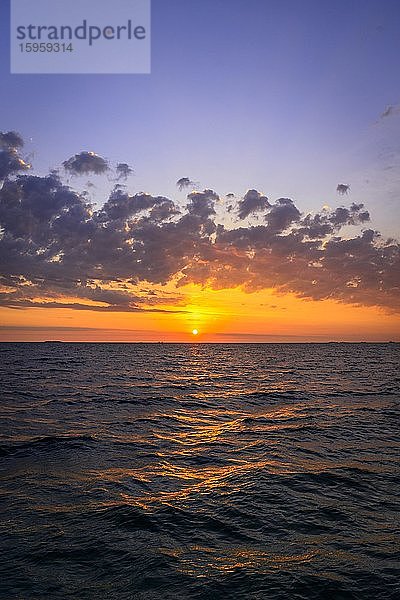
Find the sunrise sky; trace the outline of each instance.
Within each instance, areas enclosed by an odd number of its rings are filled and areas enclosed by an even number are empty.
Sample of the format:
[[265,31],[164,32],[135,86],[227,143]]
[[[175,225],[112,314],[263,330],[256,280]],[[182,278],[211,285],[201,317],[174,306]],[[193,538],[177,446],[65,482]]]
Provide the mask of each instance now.
[[148,75],[11,75],[9,63],[9,2],[0,3],[0,131],[0,305],[0,340],[261,342],[276,341],[384,341],[400,339],[400,135],[400,79],[398,74],[400,7],[398,0],[352,2],[337,0],[152,0],[152,73]]

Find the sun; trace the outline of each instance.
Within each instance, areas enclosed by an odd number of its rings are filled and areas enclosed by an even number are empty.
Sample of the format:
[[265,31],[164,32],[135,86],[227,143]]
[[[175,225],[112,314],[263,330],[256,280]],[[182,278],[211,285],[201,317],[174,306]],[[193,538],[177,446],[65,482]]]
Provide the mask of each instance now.
[[193,328],[192,333],[194,336],[198,335],[198,333],[199,333],[197,329],[194,329]]

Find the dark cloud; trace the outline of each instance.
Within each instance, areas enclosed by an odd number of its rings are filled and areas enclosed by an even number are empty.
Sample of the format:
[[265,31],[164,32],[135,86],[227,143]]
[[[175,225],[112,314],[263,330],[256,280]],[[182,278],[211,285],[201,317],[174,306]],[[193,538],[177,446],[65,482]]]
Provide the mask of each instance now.
[[17,174],[18,172],[25,171],[30,169],[30,165],[23,160],[15,149],[9,149],[5,150],[0,150],[0,182],[4,181],[8,177]]
[[279,198],[266,214],[265,218],[268,222],[269,228],[276,233],[281,232],[288,228],[291,224],[300,220],[301,213],[294,204],[292,200],[285,198]]
[[117,180],[126,180],[129,176],[133,174],[133,169],[126,163],[118,163],[116,167],[116,170]]
[[18,150],[24,146],[24,142],[21,136],[17,132],[13,131],[7,132],[0,132],[0,148],[6,150]]
[[238,215],[240,219],[244,219],[252,213],[265,210],[270,207],[270,204],[267,197],[254,189],[251,189],[247,191],[242,200],[239,201],[238,206]]
[[[85,194],[77,193],[64,183],[55,171],[43,177],[18,173],[17,169],[6,176],[0,194],[0,304],[15,308],[40,307],[47,301],[47,308],[72,308],[105,312],[119,311],[164,310],[165,306],[178,306],[184,301],[179,293],[174,298],[162,292],[163,284],[177,280],[178,287],[190,282],[222,289],[240,285],[249,292],[270,287],[280,293],[291,292],[308,299],[329,299],[361,305],[376,305],[391,311],[400,311],[400,246],[396,240],[383,240],[373,228],[362,229],[371,219],[362,203],[303,215],[290,198],[280,198],[271,204],[263,195],[245,195],[241,202],[242,214],[250,220],[245,227],[229,228],[220,221],[214,205],[221,200],[215,191],[208,189],[189,193],[186,210],[180,211],[176,202],[166,197],[140,193],[131,195],[117,185],[101,208],[96,209],[87,202]],[[263,211],[262,225],[251,223],[254,207]],[[349,235],[349,227],[356,228],[355,233]],[[347,235],[340,234],[344,227]]]
[[100,219],[104,221],[126,219],[150,209],[150,219],[155,221],[160,220],[165,220],[174,215],[179,213],[179,211],[173,202],[166,197],[156,196],[156,197],[146,193],[138,193],[132,196],[122,190],[116,186],[105,204],[99,214]]
[[298,232],[312,239],[322,238],[339,230],[346,225],[362,225],[370,220],[369,212],[365,210],[364,205],[354,203],[348,208],[340,207],[332,211],[323,211],[314,215],[309,214],[303,218],[299,224]]
[[65,170],[72,174],[77,175],[98,174],[102,174],[109,170],[109,164],[105,159],[93,152],[87,152],[85,151],[75,155],[62,163],[65,169]]
[[194,187],[195,185],[196,184],[187,177],[183,177],[178,180],[176,184],[179,190],[181,191],[190,187]]
[[344,184],[338,184],[336,190],[340,195],[347,195],[350,189],[350,185]]
[[209,189],[199,192],[195,191],[189,194],[188,198],[190,201],[187,207],[189,214],[198,216],[206,219],[212,215],[215,215],[215,210],[214,206],[220,199],[217,193]]
[[5,179],[18,173],[30,169],[30,165],[20,156],[19,151],[23,146],[24,144],[23,140],[19,134],[13,131],[7,132],[0,132],[0,184],[1,186]]

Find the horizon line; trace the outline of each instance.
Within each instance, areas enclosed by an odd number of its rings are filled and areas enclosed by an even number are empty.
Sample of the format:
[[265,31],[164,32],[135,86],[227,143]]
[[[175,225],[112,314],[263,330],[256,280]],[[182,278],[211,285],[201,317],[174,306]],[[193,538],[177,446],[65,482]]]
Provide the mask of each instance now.
[[248,345],[252,344],[256,345],[267,344],[275,345],[290,344],[317,344],[321,345],[334,344],[400,344],[400,340],[350,340],[304,341],[238,341],[234,342],[222,341],[157,341],[118,341],[114,340],[110,341],[100,340],[0,340],[0,344],[120,344],[143,345],[147,344],[160,345],[215,345],[220,345],[224,344],[229,345]]

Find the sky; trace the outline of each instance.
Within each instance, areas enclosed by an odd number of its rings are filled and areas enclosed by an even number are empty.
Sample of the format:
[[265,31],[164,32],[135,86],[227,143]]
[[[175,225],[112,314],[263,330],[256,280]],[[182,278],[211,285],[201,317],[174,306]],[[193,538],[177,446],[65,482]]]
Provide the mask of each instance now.
[[[0,131],[17,131],[25,145],[3,139],[3,151],[31,165],[31,169],[17,168],[5,175],[0,197],[1,252],[0,339],[13,340],[191,341],[196,328],[198,341],[274,341],[387,340],[400,338],[399,316],[400,142],[400,79],[398,74],[400,3],[390,1],[152,0],[152,67],[150,75],[11,75],[9,64],[9,2],[0,3]],[[134,169],[125,179],[116,168],[121,163]],[[175,182],[184,177],[192,182],[180,191]],[[350,186],[344,194],[337,193],[338,184]]]

